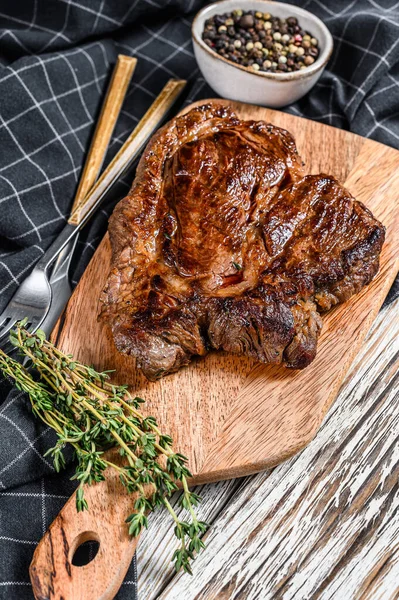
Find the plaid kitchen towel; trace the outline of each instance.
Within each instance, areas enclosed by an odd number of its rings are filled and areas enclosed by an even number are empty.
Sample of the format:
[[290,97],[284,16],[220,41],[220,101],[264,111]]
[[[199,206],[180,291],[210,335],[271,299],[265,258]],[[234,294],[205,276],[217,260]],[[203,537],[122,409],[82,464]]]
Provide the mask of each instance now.
[[[140,60],[109,150],[108,160],[114,155],[167,80],[172,77],[189,79],[193,84],[190,101],[216,95],[205,85],[194,59],[190,36],[190,25],[194,14],[205,3],[197,0],[29,0],[3,0],[0,4],[0,311],[48,245],[65,223],[112,67],[118,52],[135,56]],[[399,148],[399,3],[395,0],[290,0],[321,17],[334,35],[335,49],[327,70],[309,95],[285,110],[290,112],[349,130]],[[55,442],[52,432],[31,417],[28,399],[14,390],[6,390],[3,385],[0,409],[0,598],[21,600],[33,598],[27,571],[33,552],[39,540],[73,490],[69,477],[72,471],[58,476],[44,453]],[[73,271],[73,282],[77,282],[105,230],[107,219],[116,197],[127,191],[130,182],[123,180],[113,196],[81,235]],[[133,564],[117,597],[121,600],[136,598],[136,578]],[[386,301],[392,300],[399,292],[397,286]]]

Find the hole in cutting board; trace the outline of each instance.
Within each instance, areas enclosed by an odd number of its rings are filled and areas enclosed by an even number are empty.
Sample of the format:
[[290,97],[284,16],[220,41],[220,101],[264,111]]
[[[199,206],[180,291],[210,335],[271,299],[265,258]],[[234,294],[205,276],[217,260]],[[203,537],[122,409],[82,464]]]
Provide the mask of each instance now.
[[75,566],[79,567],[87,565],[95,559],[100,547],[100,541],[98,536],[95,532],[87,531],[78,535],[71,547],[69,558],[70,562]]

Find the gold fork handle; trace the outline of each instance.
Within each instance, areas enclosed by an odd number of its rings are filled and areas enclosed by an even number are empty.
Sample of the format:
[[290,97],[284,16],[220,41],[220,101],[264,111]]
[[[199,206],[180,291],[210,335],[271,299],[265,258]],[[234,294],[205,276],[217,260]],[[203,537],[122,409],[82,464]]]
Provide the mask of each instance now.
[[96,127],[77,191],[71,211],[71,214],[78,213],[84,205],[85,198],[97,179],[102,166],[109,143],[125,97],[126,93],[137,63],[137,59],[123,55],[119,55],[117,60]]

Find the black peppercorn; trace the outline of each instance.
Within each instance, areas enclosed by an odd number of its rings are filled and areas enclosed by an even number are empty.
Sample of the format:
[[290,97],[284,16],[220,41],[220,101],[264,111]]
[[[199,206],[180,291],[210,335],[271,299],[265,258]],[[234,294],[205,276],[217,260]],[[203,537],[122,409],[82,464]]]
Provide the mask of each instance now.
[[221,50],[225,48],[226,47],[226,43],[225,40],[220,39],[218,40],[217,40],[215,44],[216,48]]

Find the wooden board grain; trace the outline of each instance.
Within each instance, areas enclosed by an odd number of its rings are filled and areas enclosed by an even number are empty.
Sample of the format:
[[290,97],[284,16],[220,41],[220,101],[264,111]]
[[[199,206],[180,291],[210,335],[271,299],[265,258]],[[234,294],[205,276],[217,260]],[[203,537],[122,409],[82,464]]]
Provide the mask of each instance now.
[[[304,371],[291,371],[284,368],[261,365],[250,359],[216,352],[155,383],[149,382],[135,368],[134,359],[117,354],[108,329],[97,321],[98,297],[107,277],[110,261],[109,239],[105,237],[69,303],[62,329],[57,337],[60,346],[84,361],[92,363],[100,369],[116,369],[116,378],[120,383],[127,382],[135,393],[145,398],[147,412],[155,415],[163,428],[171,433],[177,448],[188,457],[196,483],[225,479],[259,471],[277,463],[293,454],[308,443],[315,434],[371,324],[377,313],[398,270],[399,253],[397,197],[399,186],[399,152],[370,140],[314,122],[263,108],[232,103],[241,117],[267,120],[286,128],[294,134],[300,154],[304,159],[308,173],[325,172],[334,175],[344,182],[355,197],[364,202],[387,227],[387,239],[382,252],[380,272],[370,286],[346,304],[331,311],[325,318],[317,356],[312,365]],[[80,335],[84,326],[85,336]]]
[[[145,411],[156,416],[162,428],[173,436],[176,449],[188,456],[194,484],[231,478],[257,472],[277,464],[308,444],[317,431],[370,327],[398,270],[399,256],[397,193],[399,186],[399,152],[375,142],[321,124],[267,109],[231,102],[241,117],[266,120],[290,130],[295,136],[298,148],[309,173],[325,172],[334,175],[344,182],[353,195],[366,204],[387,227],[387,239],[382,252],[380,272],[370,286],[346,304],[336,308],[326,316],[316,359],[305,371],[290,371],[280,367],[268,367],[246,358],[216,352],[155,383],[148,382],[135,368],[134,361],[117,353],[107,328],[97,321],[98,297],[107,277],[110,261],[110,249],[108,237],[103,240],[68,305],[63,322],[58,331],[57,342],[63,349],[101,369],[116,369],[115,381],[129,384],[134,393],[147,399]],[[70,535],[78,539],[78,531],[95,532],[100,539],[102,529],[106,532],[107,544],[101,546],[96,560],[85,568],[92,579],[106,570],[101,598],[112,598],[135,546],[127,537],[120,515],[128,513],[131,501],[112,478],[106,482],[90,489],[91,514],[76,514],[72,500],[63,512],[62,519],[46,538],[47,551],[52,553],[53,541]],[[70,587],[61,589],[64,598],[98,598],[88,592],[83,571],[79,572],[79,586],[74,588],[71,574],[65,571]],[[109,542],[112,525],[117,529],[116,548],[112,554]],[[70,547],[65,555],[68,559],[72,551]],[[60,561],[56,567],[64,568]]]

